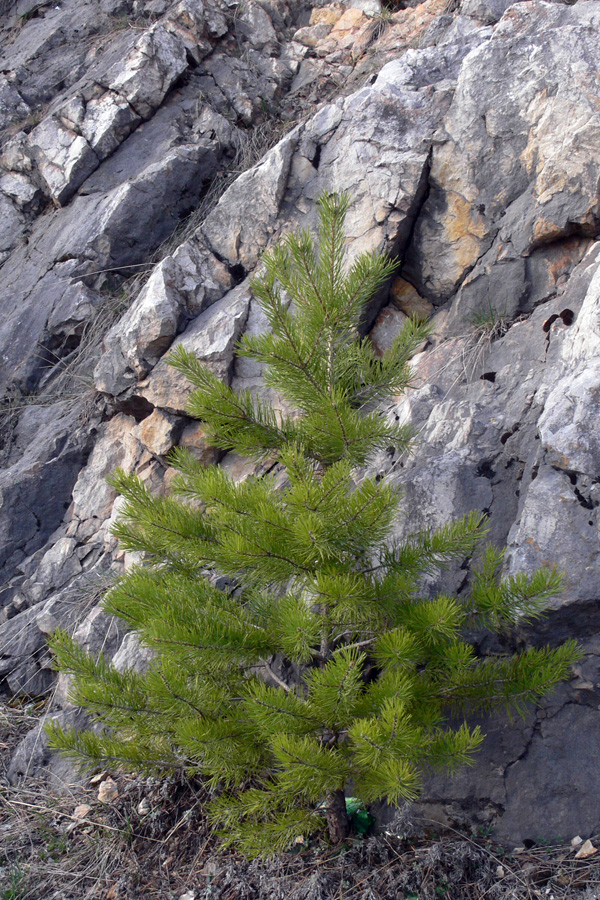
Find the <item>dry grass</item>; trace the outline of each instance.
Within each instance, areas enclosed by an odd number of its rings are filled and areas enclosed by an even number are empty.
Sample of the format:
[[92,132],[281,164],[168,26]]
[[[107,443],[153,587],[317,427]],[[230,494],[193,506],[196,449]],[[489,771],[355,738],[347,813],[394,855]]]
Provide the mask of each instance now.
[[467,382],[472,380],[475,375],[479,376],[480,371],[493,342],[504,336],[512,325],[504,315],[491,312],[477,316],[472,319],[468,333],[462,337],[462,345],[460,353],[464,378]]
[[454,379],[445,392],[446,398],[454,388],[462,384],[467,384],[481,377],[484,369],[484,364],[493,343],[503,337],[517,320],[511,322],[506,317],[499,315],[491,315],[474,319],[463,333],[443,340],[444,344],[449,347],[449,352],[443,365],[438,372],[440,376],[447,372],[456,373]]
[[[448,831],[443,835],[413,831],[404,820],[384,834],[353,840],[337,849],[316,841],[296,854],[288,854],[266,862],[248,862],[229,852],[220,852],[203,813],[205,789],[182,778],[144,779],[129,775],[115,776],[119,796],[109,804],[97,800],[97,784],[90,784],[77,795],[50,796],[46,788],[33,780],[16,788],[7,784],[4,774],[13,747],[44,713],[43,704],[5,705],[0,712],[0,900],[108,900],[179,900],[184,895],[195,900],[372,900],[600,900],[600,863],[595,855],[586,860],[576,860],[571,846],[542,847],[508,853],[489,839]],[[79,820],[72,814],[80,802],[91,807]]]

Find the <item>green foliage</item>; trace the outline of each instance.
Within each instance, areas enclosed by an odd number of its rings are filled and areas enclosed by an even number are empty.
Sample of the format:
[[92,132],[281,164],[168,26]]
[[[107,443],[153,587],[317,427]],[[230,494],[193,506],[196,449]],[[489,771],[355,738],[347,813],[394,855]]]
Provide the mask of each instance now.
[[362,253],[346,273],[344,269],[344,217],[348,207],[348,198],[322,197],[318,248],[309,232],[291,235],[263,258],[264,273],[251,284],[272,329],[261,336],[244,336],[238,352],[264,364],[266,384],[281,392],[295,412],[281,421],[273,411],[246,392],[235,393],[181,347],[170,360],[198,389],[189,402],[189,412],[207,423],[212,444],[244,454],[266,454],[291,444],[301,447],[305,455],[327,465],[343,459],[354,465],[364,463],[375,450],[391,446],[405,449],[410,438],[407,429],[385,420],[375,408],[379,401],[405,389],[411,380],[407,362],[427,331],[415,322],[406,327],[384,359],[377,358],[370,340],[358,338],[357,330],[367,303],[397,267],[384,256]]
[[73,675],[72,700],[88,709],[103,727],[87,732],[66,732],[56,725],[49,727],[53,744],[86,763],[159,771],[174,767],[201,774],[216,793],[209,814],[226,839],[251,856],[287,849],[298,836],[327,828],[333,840],[347,833],[344,797],[347,786],[365,803],[383,799],[396,803],[417,798],[425,769],[468,764],[483,738],[479,728],[452,724],[450,714],[502,705],[519,712],[566,676],[578,652],[573,643],[480,660],[465,635],[483,627],[499,632],[536,617],[561,585],[553,570],[501,579],[502,554],[487,548],[474,572],[470,594],[458,597],[424,594],[423,578],[473,556],[485,535],[484,517],[475,512],[436,531],[416,534],[403,543],[393,539],[394,524],[401,513],[399,496],[390,484],[369,477],[358,480],[355,473],[379,448],[407,448],[408,430],[388,421],[377,406],[410,384],[409,358],[426,334],[424,326],[410,322],[383,361],[357,332],[366,304],[395,268],[384,256],[364,254],[345,270],[343,225],[348,199],[325,195],[321,199],[318,243],[307,232],[289,236],[264,258],[264,272],[252,285],[271,326],[267,334],[243,338],[239,352],[263,364],[266,383],[278,392],[288,413],[278,413],[249,393],[236,393],[182,349],[171,361],[196,384],[188,409],[205,422],[215,446],[278,461],[270,474],[237,482],[218,467],[205,468],[181,449],[171,455],[178,474],[169,498],[153,496],[135,475],[117,472],[111,481],[125,499],[123,518],[114,530],[126,549],[145,552],[145,562],[128,573],[106,597],[105,610],[123,619],[155,653],[146,672],[118,672],[101,657],[93,660],[62,632],[55,635],[52,646],[61,670]]

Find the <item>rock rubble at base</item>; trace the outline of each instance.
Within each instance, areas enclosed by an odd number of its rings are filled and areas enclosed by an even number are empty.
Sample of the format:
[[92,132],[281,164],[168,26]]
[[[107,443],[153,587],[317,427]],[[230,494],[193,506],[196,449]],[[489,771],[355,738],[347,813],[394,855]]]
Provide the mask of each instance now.
[[[591,752],[600,735],[600,547],[598,539],[600,447],[594,426],[600,410],[599,82],[596,63],[600,0],[560,3],[465,0],[454,10],[443,0],[425,0],[384,16],[376,0],[296,4],[282,0],[250,0],[236,13],[226,0],[82,3],[66,0],[20,23],[7,11],[0,83],[0,298],[0,386],[6,399],[0,479],[0,560],[3,566],[0,677],[7,692],[42,694],[55,684],[45,638],[55,626],[67,627],[93,652],[102,647],[124,667],[143,663],[143,651],[97,605],[110,578],[136,560],[119,549],[109,530],[121,507],[105,477],[118,466],[137,472],[152,490],[163,491],[170,480],[167,453],[179,441],[208,465],[221,459],[184,411],[189,388],[167,362],[168,350],[180,344],[195,351],[224,380],[267,396],[257,364],[234,355],[238,337],[267,327],[248,285],[264,250],[292,228],[313,226],[318,192],[348,190],[354,201],[348,220],[349,255],[378,248],[403,258],[402,272],[373,302],[367,325],[379,352],[388,347],[408,315],[431,316],[433,336],[414,361],[415,388],[384,413],[412,424],[418,436],[412,453],[401,460],[382,453],[369,468],[395,482],[405,498],[396,533],[440,525],[474,508],[487,512],[492,541],[507,548],[506,565],[510,573],[553,563],[566,573],[565,592],[541,624],[517,637],[534,643],[578,637],[587,653],[572,680],[519,723],[483,723],[490,736],[473,770],[430,780],[418,812],[452,824],[494,822],[499,836],[511,842],[598,831],[598,770]],[[42,733],[28,736],[12,763],[11,778],[45,771],[63,779],[67,769],[47,752]],[[67,398],[51,392],[93,328],[102,333]],[[122,312],[124,276],[140,269],[147,276]],[[221,462],[233,478],[252,475],[252,465],[229,454]],[[266,150],[241,174],[241,148],[263,139]],[[74,717],[63,678],[56,693],[65,722]],[[182,218],[204,203],[203,211],[178,239],[171,237]],[[449,572],[449,587],[460,590],[465,571]],[[131,20],[115,31],[120,9]],[[273,126],[279,118],[289,122],[285,134]]]

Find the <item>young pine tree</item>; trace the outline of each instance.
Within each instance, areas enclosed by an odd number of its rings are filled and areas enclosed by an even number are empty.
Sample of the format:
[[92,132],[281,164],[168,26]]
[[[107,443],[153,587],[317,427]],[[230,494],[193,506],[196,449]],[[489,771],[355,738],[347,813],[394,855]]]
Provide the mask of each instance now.
[[127,500],[117,533],[125,549],[145,552],[145,562],[128,573],[106,596],[105,610],[125,621],[155,653],[146,673],[117,672],[104,658],[92,659],[64,634],[54,635],[53,647],[60,669],[74,675],[72,697],[106,727],[81,733],[52,728],[53,745],[87,763],[147,770],[184,769],[204,777],[214,792],[209,815],[225,836],[249,856],[285,850],[297,836],[326,828],[335,843],[348,835],[347,789],[367,803],[385,798],[393,804],[416,798],[424,769],[465,764],[484,739],[478,728],[452,725],[448,714],[503,705],[519,710],[565,677],[578,652],[571,641],[555,649],[531,649],[505,657],[479,658],[464,634],[483,627],[497,632],[536,615],[560,586],[560,577],[550,569],[500,580],[501,554],[488,548],[473,576],[469,596],[423,596],[421,579],[448,563],[470,557],[483,539],[483,517],[476,512],[435,532],[420,533],[401,544],[390,539],[395,519],[402,514],[400,497],[391,485],[369,477],[357,483],[352,472],[380,448],[406,449],[410,434],[378,412],[379,403],[409,386],[408,360],[426,332],[417,323],[408,324],[383,360],[357,331],[367,303],[395,268],[383,255],[363,254],[346,270],[344,258],[346,198],[326,195],[319,200],[320,222],[318,243],[306,232],[290,236],[264,257],[264,271],[252,287],[269,321],[270,333],[242,339],[238,352],[263,363],[265,383],[279,393],[292,413],[278,414],[251,394],[234,392],[182,349],[171,360],[196,386],[188,411],[206,423],[214,446],[278,461],[270,474],[236,483],[219,467],[206,468],[180,449],[171,458],[179,472],[170,497],[153,497],[136,476],[118,472],[112,482]]

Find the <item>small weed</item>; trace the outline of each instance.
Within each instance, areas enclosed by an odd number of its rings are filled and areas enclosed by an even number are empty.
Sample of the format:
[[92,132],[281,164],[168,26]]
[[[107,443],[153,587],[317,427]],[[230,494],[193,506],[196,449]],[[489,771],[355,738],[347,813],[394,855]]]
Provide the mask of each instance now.
[[370,45],[378,41],[386,32],[393,21],[393,14],[392,10],[385,6],[384,6],[379,14],[374,14],[370,16],[371,21],[369,37],[369,45]]
[[42,11],[51,5],[50,0],[45,0],[45,2],[38,3],[22,15],[18,16],[18,25],[22,26],[32,19],[40,17]]
[[468,319],[469,328],[466,334],[460,337],[461,346],[460,355],[464,378],[468,381],[472,380],[476,373],[480,370],[484,360],[488,353],[492,343],[506,334],[511,326],[507,316],[495,310],[490,304],[487,309],[473,313]]
[[115,14],[110,16],[110,23],[111,31],[116,32],[126,29],[130,27],[130,19],[128,15],[124,13],[120,14]]
[[493,307],[491,301],[488,301],[488,305],[485,309],[478,311],[473,311],[467,320],[475,333],[479,335],[487,337],[490,341],[502,336],[508,331],[509,325],[506,311],[500,312]]
[[68,848],[68,842],[65,835],[56,831],[56,827],[47,821],[46,813],[34,812],[34,816],[38,821],[37,832],[45,843],[43,851],[44,856],[54,861],[58,861],[66,852]]
[[7,881],[6,886],[0,888],[0,900],[19,900],[25,896],[27,890],[26,881],[26,875],[18,861],[9,864],[8,869]]
[[506,314],[499,313],[491,307],[483,311],[471,314],[466,320],[464,331],[446,339],[444,343],[456,349],[447,354],[444,364],[440,368],[438,374],[442,374],[449,370],[455,374],[455,378],[445,392],[445,397],[459,384],[468,383],[481,376],[484,363],[493,342],[503,337],[513,324]]

